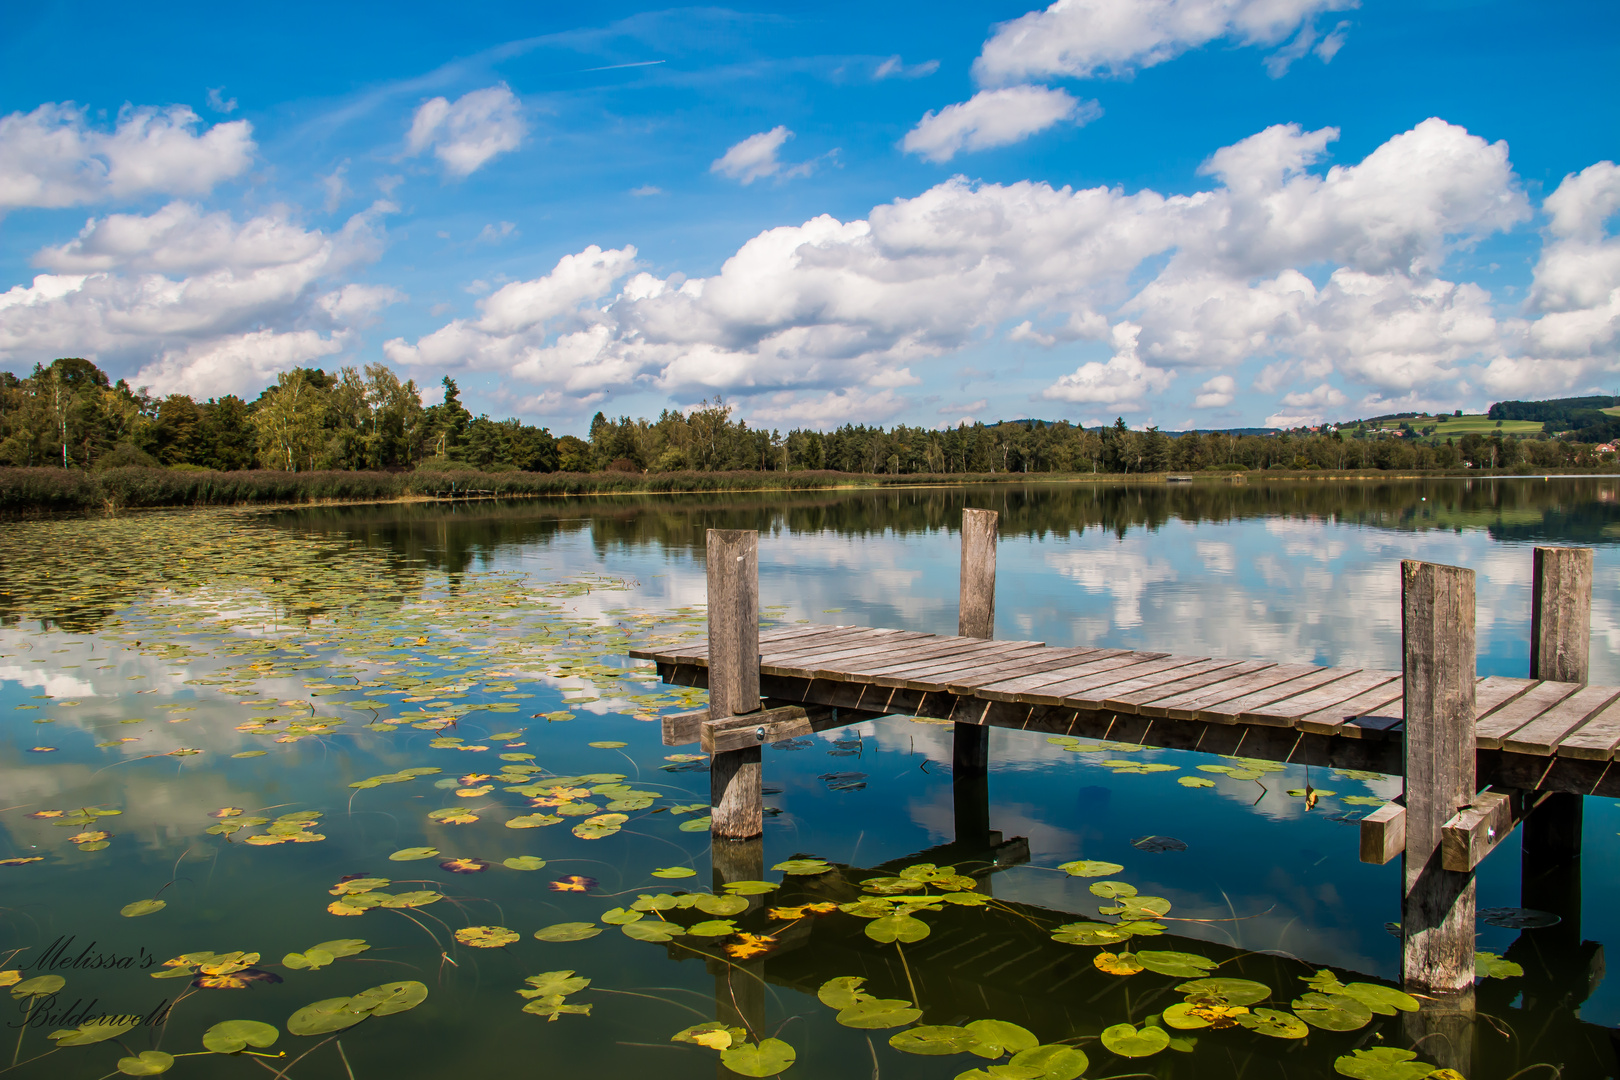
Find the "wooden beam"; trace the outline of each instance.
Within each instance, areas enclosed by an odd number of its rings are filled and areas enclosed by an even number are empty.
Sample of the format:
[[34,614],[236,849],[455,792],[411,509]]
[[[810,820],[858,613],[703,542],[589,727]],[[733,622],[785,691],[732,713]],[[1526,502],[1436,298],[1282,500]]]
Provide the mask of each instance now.
[[1446,870],[1465,872],[1474,870],[1492,850],[1505,839],[1534,806],[1533,796],[1528,802],[1525,794],[1517,789],[1488,789],[1477,794],[1472,804],[1447,821],[1442,829],[1442,863]]
[[878,715],[858,710],[845,710],[824,706],[803,706],[791,705],[763,710],[759,712],[701,724],[699,738],[703,751],[712,754],[765,745],[861,722]]
[[702,724],[710,719],[710,711],[707,708],[693,712],[667,715],[660,719],[663,746],[685,745],[699,741]]
[[[999,516],[994,510],[964,509],[962,521],[958,636],[991,640],[994,634],[995,582]],[[988,830],[988,787],[974,779],[988,776],[988,727],[957,722],[953,728],[953,780],[956,790],[957,839],[975,839]]]
[[1403,854],[1406,846],[1406,812],[1403,799],[1399,797],[1366,815],[1360,821],[1360,862],[1383,866]]
[[[1591,599],[1594,555],[1592,549],[1537,547],[1533,553],[1532,609],[1530,677],[1586,684],[1589,678]],[[1561,793],[1546,800],[1526,823],[1522,836],[1522,870],[1527,876],[1580,857],[1584,797],[1577,794]]]
[[1403,983],[1408,990],[1454,995],[1474,983],[1475,881],[1473,873],[1447,870],[1441,856],[1443,826],[1463,807],[1471,804],[1475,794],[1474,695],[1476,658],[1474,574],[1470,569],[1407,560],[1402,562],[1403,651],[1406,841],[1403,862]]
[[[707,531],[706,553],[709,709],[711,721],[759,711],[758,533],[750,530],[712,530]],[[711,838],[743,841],[763,834],[760,750],[758,745],[714,754],[711,760]]]

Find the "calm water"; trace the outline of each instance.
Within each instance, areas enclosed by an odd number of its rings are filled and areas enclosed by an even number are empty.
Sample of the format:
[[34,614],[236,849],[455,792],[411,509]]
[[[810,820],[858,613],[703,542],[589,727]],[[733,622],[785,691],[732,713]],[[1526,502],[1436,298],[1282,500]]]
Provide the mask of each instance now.
[[[704,529],[761,530],[761,601],[771,617],[955,632],[959,512],[968,505],[1001,512],[996,636],[1394,669],[1400,662],[1398,561],[1414,557],[1475,568],[1481,673],[1526,674],[1531,547],[1564,543],[1596,547],[1592,681],[1619,683],[1620,509],[1614,480],[986,488],[135,515],[127,519],[9,523],[0,542],[1,859],[39,859],[0,867],[0,970],[27,967],[59,937],[113,957],[259,951],[244,987],[201,988],[140,969],[63,969],[58,1013],[80,998],[98,1010],[141,1015],[179,996],[160,1048],[190,1054],[209,1025],[240,1017],[282,1027],[275,1071],[325,1039],[284,1033],[295,1009],[394,980],[420,980],[429,996],[407,1015],[371,1017],[310,1054],[288,1076],[422,1076],[448,1071],[728,1076],[713,1050],[668,1040],[688,1024],[738,1016],[797,1050],[790,1076],[952,1077],[992,1061],[900,1053],[886,1044],[897,1029],[843,1027],[813,992],[835,976],[863,976],[877,996],[915,1001],[928,1025],[1007,1020],[1089,1054],[1088,1076],[1334,1075],[1333,1060],[1359,1047],[1407,1045],[1400,1016],[1289,1041],[1238,1029],[1177,1032],[1197,1043],[1133,1060],[1098,1044],[1102,1028],[1154,1017],[1182,998],[1165,974],[1106,975],[1091,964],[1097,949],[1050,940],[1057,924],[1096,918],[1101,900],[1057,865],[1082,858],[1121,865],[1110,877],[1172,902],[1164,936],[1136,938],[1129,949],[1189,951],[1271,988],[1276,1009],[1311,989],[1299,979],[1329,966],[1345,981],[1398,979],[1399,869],[1356,862],[1356,802],[1398,793],[1399,781],[1290,768],[1254,782],[1196,770],[1215,759],[1166,751],[1071,753],[1035,734],[991,732],[990,827],[1028,843],[1028,858],[981,878],[996,904],[922,912],[931,935],[898,951],[864,936],[865,920],[841,913],[773,921],[765,908],[857,899],[863,878],[894,872],[954,837],[949,728],[895,717],[765,752],[768,816],[758,873],[783,886],[732,917],[737,931],[778,936],[763,958],[723,954],[736,935],[635,941],[613,926],[586,941],[536,941],[534,931],[560,922],[591,922],[640,895],[711,888],[707,832],[681,830],[708,800],[703,762],[672,761],[650,718],[702,702],[658,685],[621,658],[630,641],[702,631]],[[1616,805],[1588,799],[1581,881],[1521,897],[1516,842],[1481,867],[1480,907],[1560,906],[1560,926],[1520,932],[1482,924],[1479,947],[1521,963],[1525,975],[1480,984],[1481,1036],[1470,1076],[1504,1078],[1541,1061],[1575,1076],[1612,1076],[1620,992],[1602,978],[1602,947],[1619,936]],[[658,795],[598,839],[573,835],[582,815],[528,829],[504,824],[535,809],[508,766]],[[108,1043],[60,1049],[14,1075],[101,1077],[160,1037],[144,1027]],[[334,916],[330,891],[348,876],[391,878],[386,892],[439,892],[426,906]],[[593,1010],[553,1021],[522,1011],[525,977],[565,969],[593,982],[565,999]],[[369,950],[312,971],[286,966],[283,956],[338,938],[365,939]],[[306,811],[317,842],[247,843],[282,815]],[[258,1074],[252,1061],[178,1057],[172,1076]],[[521,936],[502,948],[478,949],[452,936],[469,925],[508,928]],[[787,878],[769,867],[798,855],[851,870]],[[21,1062],[51,1049],[46,1034],[73,1022],[22,1032]],[[1179,839],[1186,849],[1148,853],[1131,843],[1149,834]],[[412,768],[442,771],[360,789],[350,784]],[[207,829],[256,815],[272,822],[224,837]],[[123,905],[156,895],[163,910],[122,918]],[[571,875],[596,879],[585,893],[551,889]],[[480,873],[440,868],[454,857],[488,862]],[[392,851],[437,848],[433,858],[391,862]],[[1311,809],[1287,790],[1332,790]],[[525,855],[547,860],[533,871],[502,865]],[[1116,772],[1119,757],[1166,771]],[[697,875],[660,879],[651,869],[684,867]]]

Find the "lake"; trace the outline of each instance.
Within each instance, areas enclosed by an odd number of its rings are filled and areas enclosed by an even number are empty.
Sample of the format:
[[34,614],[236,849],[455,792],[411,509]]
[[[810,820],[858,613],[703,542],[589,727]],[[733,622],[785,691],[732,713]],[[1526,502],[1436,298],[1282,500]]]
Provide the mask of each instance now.
[[[19,1078],[134,1074],[395,1077],[444,1073],[725,1076],[774,1074],[792,1047],[791,1077],[1061,1076],[1119,1076],[1330,1076],[1426,1074],[1357,1054],[1407,1045],[1399,1012],[1254,1023],[1332,982],[1399,983],[1399,866],[1358,863],[1356,817],[1401,790],[1398,778],[1291,767],[1258,771],[1201,755],[992,731],[988,810],[1001,854],[947,848],[960,874],[916,867],[954,837],[950,726],[890,717],[765,750],[766,818],[758,892],[711,877],[705,763],[694,747],[663,747],[656,718],[704,703],[623,656],[633,645],[703,633],[705,529],[759,529],[761,606],[769,623],[834,622],[955,633],[961,509],[1000,512],[996,637],[1278,661],[1400,668],[1399,560],[1414,558],[1475,568],[1480,674],[1527,674],[1532,547],[1594,547],[1592,682],[1620,685],[1620,479],[1529,479],[1029,485],[172,512],[14,522],[0,530],[0,756],[0,971],[10,976]],[[1524,971],[1483,981],[1471,1077],[1509,1077],[1544,1062],[1572,1077],[1613,1075],[1620,994],[1602,975],[1603,947],[1619,937],[1616,805],[1588,798],[1580,874],[1523,897],[1516,839],[1479,869],[1480,908],[1558,907],[1559,924],[1522,930],[1481,921],[1479,947]],[[1160,926],[1122,944],[1053,940],[1107,908]],[[1248,981],[1205,1018],[1177,987],[1200,975]],[[105,1042],[47,1038],[101,1012],[143,1019]],[[927,937],[874,941],[878,918],[911,908]],[[1185,846],[1146,851],[1132,842],[1155,835]],[[1151,967],[1096,959],[1141,953]]]

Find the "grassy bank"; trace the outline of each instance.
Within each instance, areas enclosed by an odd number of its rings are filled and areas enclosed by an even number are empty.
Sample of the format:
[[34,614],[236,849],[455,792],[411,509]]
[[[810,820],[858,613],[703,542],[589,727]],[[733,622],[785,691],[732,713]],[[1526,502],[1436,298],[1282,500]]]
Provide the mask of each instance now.
[[[0,514],[12,515],[151,507],[275,504],[577,495],[792,490],[998,483],[1077,483],[1164,482],[1166,474],[1059,473],[931,474],[872,475],[821,471],[772,472],[572,473],[485,473],[465,471],[395,473],[347,471],[284,472],[264,470],[221,472],[128,467],[95,472],[46,468],[0,468]],[[1397,474],[1375,471],[1345,472],[1273,470],[1261,473],[1208,472],[1189,474],[1201,482],[1229,482],[1247,477],[1271,479],[1393,479]],[[1529,470],[1491,473],[1479,470],[1454,470],[1429,476],[1525,475]]]

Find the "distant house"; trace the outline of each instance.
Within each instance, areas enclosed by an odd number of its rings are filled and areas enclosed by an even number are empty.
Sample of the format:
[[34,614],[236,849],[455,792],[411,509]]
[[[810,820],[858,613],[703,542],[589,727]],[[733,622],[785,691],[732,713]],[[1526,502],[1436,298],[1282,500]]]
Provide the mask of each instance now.
[[1614,442],[1607,442],[1598,445],[1593,449],[1597,453],[1613,453],[1617,451],[1617,444]]

